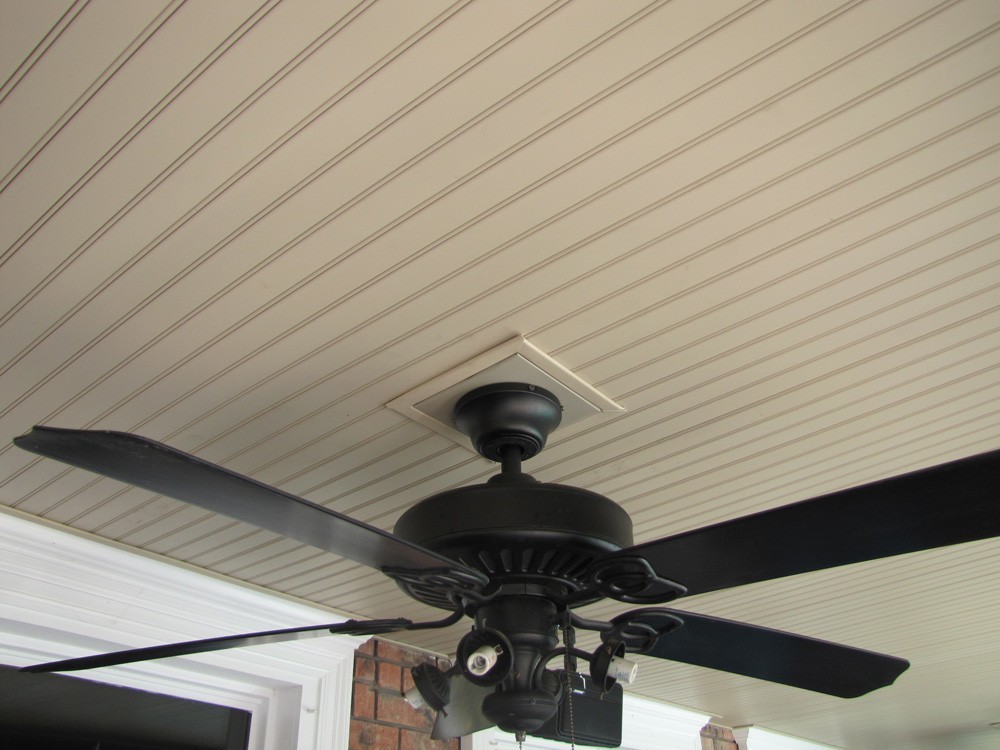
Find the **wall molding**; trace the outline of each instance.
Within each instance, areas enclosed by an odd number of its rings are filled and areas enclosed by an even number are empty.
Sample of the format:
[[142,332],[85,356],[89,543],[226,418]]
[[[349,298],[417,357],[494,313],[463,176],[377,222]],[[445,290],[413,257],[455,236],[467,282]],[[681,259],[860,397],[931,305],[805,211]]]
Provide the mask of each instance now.
[[[0,662],[16,666],[109,651],[244,632],[343,621],[342,615],[185,565],[4,509],[0,511]],[[81,672],[73,676],[252,711],[250,750],[325,750],[348,747],[354,651],[366,638],[332,637],[254,647]]]

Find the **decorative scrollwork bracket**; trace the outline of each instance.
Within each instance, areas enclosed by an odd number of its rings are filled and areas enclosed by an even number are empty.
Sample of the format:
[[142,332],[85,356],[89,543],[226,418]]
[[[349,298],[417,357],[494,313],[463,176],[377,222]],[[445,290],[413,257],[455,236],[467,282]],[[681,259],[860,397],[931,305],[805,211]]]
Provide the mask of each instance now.
[[591,590],[605,597],[626,603],[643,604],[656,604],[670,601],[684,595],[687,591],[684,586],[674,581],[659,576],[646,559],[636,556],[612,556],[596,562],[588,572]]
[[419,570],[387,567],[381,571],[393,579],[407,594],[421,602],[437,608],[453,610],[457,607],[461,607],[465,601],[481,601],[485,598],[480,594],[489,581],[486,576],[479,572],[471,569],[446,568],[423,569]]

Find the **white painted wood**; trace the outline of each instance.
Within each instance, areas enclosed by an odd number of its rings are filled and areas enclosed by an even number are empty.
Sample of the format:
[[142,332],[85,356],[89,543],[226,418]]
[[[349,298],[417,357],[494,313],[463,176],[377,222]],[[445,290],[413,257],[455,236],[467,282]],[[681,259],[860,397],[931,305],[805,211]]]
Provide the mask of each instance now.
[[[243,632],[343,620],[332,613],[142,554],[6,512],[0,512],[0,561],[4,593],[0,606],[0,652],[6,664],[19,666],[116,650]],[[364,640],[333,635],[329,638],[175,658],[72,673],[78,677],[238,708],[252,713],[250,747],[254,750],[347,747],[354,650]]]

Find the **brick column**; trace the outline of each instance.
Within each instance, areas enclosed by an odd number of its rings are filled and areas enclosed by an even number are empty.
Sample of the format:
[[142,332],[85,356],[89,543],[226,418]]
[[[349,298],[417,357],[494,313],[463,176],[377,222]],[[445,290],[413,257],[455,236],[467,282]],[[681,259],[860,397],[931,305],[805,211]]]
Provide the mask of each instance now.
[[710,723],[704,726],[701,731],[702,750],[739,750],[739,747],[734,737],[732,730],[719,726]]
[[402,697],[402,693],[412,687],[409,669],[423,662],[433,663],[445,670],[451,666],[447,660],[436,658],[428,654],[381,640],[372,638],[355,652],[355,657],[349,750],[459,750],[459,739],[435,741],[430,736],[435,717],[434,711],[425,707],[416,711]]

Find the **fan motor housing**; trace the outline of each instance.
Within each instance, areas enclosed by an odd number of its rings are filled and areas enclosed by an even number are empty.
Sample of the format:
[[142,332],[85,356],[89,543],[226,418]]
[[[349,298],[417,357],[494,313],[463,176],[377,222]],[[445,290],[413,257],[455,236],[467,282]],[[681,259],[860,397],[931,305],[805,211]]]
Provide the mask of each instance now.
[[589,584],[584,575],[595,560],[607,554],[632,545],[632,523],[627,513],[610,499],[588,490],[564,485],[541,483],[526,474],[503,473],[485,483],[453,489],[428,497],[405,512],[395,524],[394,534],[484,572],[494,586],[511,583],[540,585],[547,593],[558,597],[574,593]]

